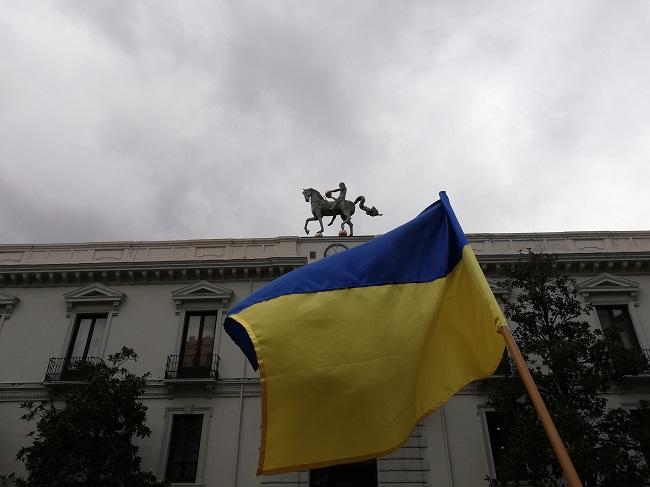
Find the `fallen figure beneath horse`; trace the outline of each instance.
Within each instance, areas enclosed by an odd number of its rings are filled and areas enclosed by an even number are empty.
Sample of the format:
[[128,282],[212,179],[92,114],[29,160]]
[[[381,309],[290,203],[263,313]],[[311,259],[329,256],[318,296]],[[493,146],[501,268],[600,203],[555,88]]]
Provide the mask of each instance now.
[[[337,199],[333,201],[329,201],[324,198],[321,193],[313,188],[303,189],[303,194],[305,201],[311,204],[312,217],[306,219],[304,229],[307,235],[309,234],[308,225],[309,221],[318,221],[320,225],[320,230],[317,235],[321,234],[324,230],[322,220],[323,216],[332,216],[332,219],[327,226],[331,226],[338,215],[342,218],[341,228],[341,232],[345,233],[344,227],[347,223],[350,231],[348,235],[353,236],[353,225],[351,221],[351,216],[355,213],[356,205],[359,202],[359,208],[364,211],[368,215],[373,217],[382,215],[376,207],[365,207],[365,196],[358,196],[354,201]],[[331,192],[329,191],[325,194],[331,197]]]

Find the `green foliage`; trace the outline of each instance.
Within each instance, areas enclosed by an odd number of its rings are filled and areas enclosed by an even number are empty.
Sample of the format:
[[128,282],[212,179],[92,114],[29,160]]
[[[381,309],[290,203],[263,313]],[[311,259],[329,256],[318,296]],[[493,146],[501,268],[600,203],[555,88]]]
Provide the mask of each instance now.
[[123,364],[138,357],[131,349],[123,348],[120,352],[110,356],[107,363],[90,364],[86,363],[80,366],[77,376],[84,381],[65,396],[65,407],[57,407],[53,400],[36,403],[27,402],[21,406],[27,411],[21,418],[27,421],[36,421],[36,430],[29,433],[33,438],[33,444],[18,451],[17,458],[24,462],[28,476],[17,480],[18,487],[132,487],[164,485],[157,482],[152,472],[141,472],[137,446],[132,444],[133,437],[144,438],[151,434],[145,422],[147,408],[137,400],[143,392],[147,375],[137,376],[129,372]]
[[[513,327],[513,334],[572,458],[585,487],[637,487],[650,481],[650,472],[645,463],[644,456],[650,442],[650,409],[644,403],[634,417],[627,411],[620,408],[610,408],[604,395],[612,386],[622,387],[625,375],[639,374],[644,362],[640,353],[624,349],[614,330],[605,334],[590,327],[586,320],[590,307],[579,301],[574,278],[557,273],[556,256],[528,252],[509,269],[505,287],[510,292],[511,300],[505,304],[505,313]],[[496,382],[488,404],[504,416],[506,447],[495,456],[498,479],[489,479],[492,486],[517,485],[517,481],[525,481],[532,487],[563,486],[561,471],[518,375],[508,374]]]
[[15,477],[15,473],[10,473],[12,474],[0,475],[0,487],[9,487],[14,485]]

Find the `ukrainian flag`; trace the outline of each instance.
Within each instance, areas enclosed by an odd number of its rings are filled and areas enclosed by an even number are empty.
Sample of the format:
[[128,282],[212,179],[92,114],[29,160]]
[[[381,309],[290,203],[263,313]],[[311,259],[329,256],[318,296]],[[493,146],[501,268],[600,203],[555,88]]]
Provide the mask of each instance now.
[[259,372],[262,389],[262,440],[258,474],[272,474],[376,458],[400,447],[418,420],[437,409],[467,383],[491,375],[499,364],[505,345],[496,329],[507,324],[453,211],[444,191],[438,200],[413,220],[369,242],[291,272],[255,292],[230,310],[224,327]]

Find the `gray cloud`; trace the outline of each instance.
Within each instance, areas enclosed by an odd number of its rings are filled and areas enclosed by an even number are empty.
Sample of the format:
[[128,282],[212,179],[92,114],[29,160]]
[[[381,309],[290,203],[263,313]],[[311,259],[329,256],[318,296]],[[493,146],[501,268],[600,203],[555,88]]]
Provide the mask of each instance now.
[[553,2],[514,4],[507,2],[233,2],[155,3],[135,1],[94,0],[41,3],[19,2],[6,5],[0,15],[0,163],[2,242],[25,242],[275,236],[300,233],[308,211],[299,191],[308,185],[324,191],[345,180],[351,197],[363,194],[386,214],[380,220],[359,215],[355,221],[358,233],[382,233],[416,214],[446,188],[467,232],[493,232],[647,228],[650,133],[650,67],[647,62],[649,8],[645,2],[627,3],[625,10],[606,2]]

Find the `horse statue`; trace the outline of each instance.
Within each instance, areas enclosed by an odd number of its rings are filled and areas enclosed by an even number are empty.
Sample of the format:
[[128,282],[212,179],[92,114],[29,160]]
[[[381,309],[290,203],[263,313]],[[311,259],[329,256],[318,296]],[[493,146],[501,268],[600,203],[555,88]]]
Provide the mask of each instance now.
[[[329,222],[328,227],[332,225],[338,215],[342,219],[340,235],[347,235],[344,227],[347,223],[350,231],[349,235],[353,237],[353,225],[351,221],[351,217],[355,212],[356,204],[370,216],[383,216],[374,206],[371,208],[364,206],[365,200],[365,196],[358,196],[353,202],[345,199],[341,200],[329,201],[324,198],[321,193],[313,188],[303,189],[303,194],[305,201],[311,204],[312,217],[306,219],[304,229],[307,235],[309,234],[308,225],[309,221],[318,221],[320,225],[320,231],[315,234],[321,236],[324,229],[322,220],[323,216],[332,216],[332,220]],[[331,197],[331,192],[329,191],[325,194]]]

